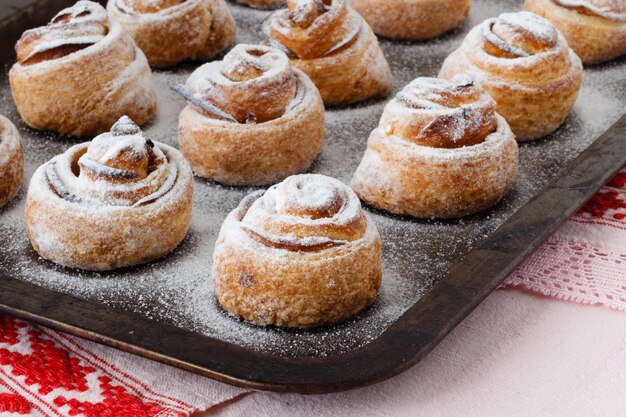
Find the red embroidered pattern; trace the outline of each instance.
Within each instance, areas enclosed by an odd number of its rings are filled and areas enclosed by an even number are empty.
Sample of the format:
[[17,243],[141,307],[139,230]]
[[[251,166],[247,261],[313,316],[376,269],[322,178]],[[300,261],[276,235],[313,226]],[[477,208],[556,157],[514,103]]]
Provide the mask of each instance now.
[[583,207],[582,211],[598,218],[602,218],[606,216],[608,211],[614,211],[611,217],[618,220],[623,220],[626,216],[626,200],[622,199],[617,191],[600,191]]
[[52,342],[41,339],[36,331],[32,330],[27,333],[33,353],[25,355],[17,352],[12,352],[6,349],[0,349],[0,365],[9,365],[13,368],[11,374],[15,376],[24,376],[26,385],[39,385],[38,394],[45,395],[57,388],[63,388],[69,391],[83,392],[88,389],[86,375],[95,371],[93,368],[81,366],[77,359],[70,357],[69,353],[54,346]]
[[584,206],[578,214],[578,216],[583,216],[587,214],[597,218],[606,218],[618,220],[622,220],[626,218],[626,170],[622,170],[604,187],[592,197],[590,201]]
[[29,413],[31,409],[29,402],[24,398],[17,394],[7,393],[0,393],[0,412],[5,412],[21,414],[25,415]]
[[[0,392],[0,413],[8,412],[26,415],[34,415],[53,416],[115,417],[184,417],[190,413],[180,411],[181,407],[177,403],[169,407],[161,395],[154,393],[150,395],[160,398],[159,402],[148,400],[118,378],[114,379],[101,368],[97,369],[82,357],[47,335],[47,331],[20,321],[10,316],[0,314],[0,388],[4,385],[13,392]],[[34,405],[26,398],[31,398],[41,406]]]
[[[127,384],[128,390],[136,393],[138,397],[143,398],[149,402],[166,406],[169,405],[179,410],[196,410],[193,406],[182,401],[176,398],[157,393],[148,386],[129,374],[108,363],[104,360],[86,349],[70,336],[47,329],[41,329],[42,333],[51,339],[61,347],[70,351],[83,362],[92,366],[106,374],[112,383],[118,381]],[[188,415],[185,413],[179,413],[172,411],[171,414],[158,416],[161,417]]]
[[[99,403],[82,402],[75,399],[68,400],[63,397],[57,397],[54,401],[55,405],[61,407],[67,404],[70,409],[69,414],[73,416],[78,415],[82,415],[86,417],[140,417],[157,416],[165,410],[156,403],[144,403],[136,396],[128,394],[124,388],[119,386],[112,386],[110,378],[106,376],[102,376],[97,379],[100,382],[101,394],[105,399]],[[181,412],[179,416],[185,416]]]
[[0,344],[5,343],[9,345],[14,345],[18,343],[18,330],[26,326],[24,323],[18,322],[10,316],[0,315]]
[[617,174],[608,184],[609,187],[619,188],[626,189],[626,170],[623,170]]

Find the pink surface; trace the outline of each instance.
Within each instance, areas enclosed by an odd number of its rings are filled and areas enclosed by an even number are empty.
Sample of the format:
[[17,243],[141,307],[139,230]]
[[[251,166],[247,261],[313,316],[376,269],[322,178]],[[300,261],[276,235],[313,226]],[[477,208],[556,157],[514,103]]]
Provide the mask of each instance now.
[[622,311],[626,310],[626,168],[624,168],[583,207],[580,211],[571,218],[503,283],[502,287],[517,287],[558,299],[585,304],[600,305]]
[[335,416],[340,417],[363,416],[426,416],[430,417],[487,416],[527,417],[588,416],[623,416],[626,409],[626,318],[623,313],[601,308],[584,306],[536,297],[517,291],[496,291],[418,365],[397,377],[377,385],[345,393],[319,396],[308,396],[255,393],[223,409],[215,415],[225,416]]
[[123,417],[146,416],[172,417],[217,415],[224,416],[359,416],[364,415],[423,416],[621,416],[626,414],[626,291],[626,173],[626,168],[504,282],[503,287],[523,290],[498,290],[491,295],[417,366],[398,376],[380,384],[344,393],[320,396],[307,396],[255,393],[235,388],[141,358],[0,315],[0,416],[48,416]]

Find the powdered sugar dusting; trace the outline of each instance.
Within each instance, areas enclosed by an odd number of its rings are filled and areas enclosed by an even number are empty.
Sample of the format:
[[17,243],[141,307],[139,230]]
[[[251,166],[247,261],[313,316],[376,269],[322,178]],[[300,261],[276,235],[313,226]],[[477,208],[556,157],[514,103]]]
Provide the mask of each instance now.
[[[504,13],[496,18],[488,19],[469,33],[464,44],[469,48],[473,48],[483,52],[482,57],[491,64],[501,66],[521,66],[534,67],[551,58],[561,55],[567,56],[569,48],[564,37],[548,20],[530,12],[523,11],[515,13]],[[497,49],[500,55],[494,55],[489,47]],[[507,58],[502,60],[504,54],[508,54]]]
[[302,98],[298,93],[299,86],[296,73],[287,57],[282,51],[266,46],[239,44],[226,54],[223,60],[204,64],[192,73],[184,86],[174,86],[174,90],[182,94],[194,108],[207,116],[240,123],[260,123],[278,118],[296,105]]
[[79,1],[75,5],[60,12],[54,17],[48,25],[33,29],[25,32],[17,43],[18,61],[24,63],[36,55],[66,45],[91,45],[100,41],[106,36],[108,29],[108,20],[105,10],[99,4],[88,1]]
[[[360,32],[363,21],[360,15],[354,11],[346,0],[331,0],[327,5],[319,0],[287,0],[287,8],[277,11],[268,17],[261,26],[261,31],[270,43],[303,58],[319,57],[331,54],[351,42]],[[320,37],[325,37],[333,42],[320,42]]]
[[[301,247],[323,245],[329,243],[339,244],[326,250],[327,258],[320,256],[317,262],[324,263],[338,256],[346,256],[357,250],[371,245],[377,238],[377,233],[375,225],[367,215],[362,216],[359,200],[351,189],[346,185],[336,180],[324,176],[313,174],[306,174],[288,178],[286,182],[293,178],[320,177],[328,179],[313,178],[312,181],[326,182],[325,186],[329,185],[327,181],[332,180],[331,186],[336,186],[347,194],[350,201],[341,206],[335,216],[319,219],[308,219],[304,216],[280,214],[254,213],[267,210],[265,199],[269,190],[264,193],[260,192],[254,193],[246,197],[237,208],[230,213],[222,226],[222,232],[231,244],[244,248],[253,247],[258,256],[268,257],[275,263],[286,262],[293,262],[298,256],[291,256],[289,249],[284,246]],[[253,238],[251,232],[266,235],[263,230],[276,225],[283,226],[300,226],[301,230],[296,234],[267,235],[267,240],[276,243],[284,243],[282,246],[266,245]],[[355,232],[350,230],[346,231],[349,236],[345,239],[338,240],[323,235],[330,230],[323,226],[332,225],[336,226],[335,234],[342,234],[342,226],[347,226],[347,221],[360,222],[361,229]],[[345,212],[351,213],[346,216]],[[307,236],[307,232],[312,234]]]
[[87,204],[91,206],[137,206],[156,201],[161,196],[169,192],[177,181],[180,158],[175,150],[159,143],[155,143],[145,138],[137,126],[124,116],[113,128],[111,132],[99,135],[91,142],[75,145],[62,154],[55,157],[39,169],[40,174],[46,181],[32,181],[31,192],[56,198],[57,195],[68,201]]
[[278,246],[288,246],[300,248],[331,244],[340,245],[361,239],[364,232],[364,223],[360,201],[354,192],[345,184],[333,178],[316,174],[293,175],[280,183],[271,187],[261,196],[255,200],[242,216],[240,220],[243,228]]
[[564,7],[571,8],[581,8],[587,10],[593,14],[607,19],[626,22],[626,3],[622,0],[553,0],[558,4]]
[[[400,136],[409,141],[419,142],[437,147],[456,147],[460,145],[472,145],[481,141],[496,128],[495,101],[476,86],[470,77],[463,75],[456,75],[451,80],[423,77],[415,79],[387,104],[381,118],[380,127],[387,134]],[[468,143],[460,143],[463,139]]]
[[533,13],[522,11],[523,12],[511,13],[504,13],[499,16],[497,20],[504,24],[521,28],[530,33],[535,37],[543,40],[547,42],[554,42],[557,35],[557,30],[548,20]]
[[[0,269],[8,271],[11,276],[71,294],[124,309],[161,322],[171,323],[206,335],[261,351],[290,356],[324,356],[352,350],[374,339],[447,273],[452,265],[527,201],[622,114],[626,105],[626,92],[623,85],[626,58],[585,70],[585,80],[573,113],[562,128],[546,139],[520,145],[520,173],[515,187],[497,207],[485,213],[456,221],[423,221],[393,216],[365,207],[377,226],[383,242],[383,282],[379,297],[373,306],[354,320],[331,328],[303,332],[251,326],[229,317],[218,307],[213,295],[213,284],[209,273],[215,240],[226,215],[240,204],[241,200],[256,189],[248,187],[226,187],[195,179],[194,210],[189,233],[181,245],[169,256],[141,267],[104,274],[80,272],[57,267],[39,258],[29,244],[24,225],[25,186],[0,213]],[[436,40],[414,44],[381,40],[381,45],[394,72],[394,88],[389,98],[418,76],[436,76],[445,57],[459,46],[467,31],[487,18],[508,11],[520,10],[523,2],[519,0],[474,0],[469,21],[460,28]],[[345,183],[350,180],[363,154],[369,134],[377,126],[387,100],[380,100],[326,112],[326,144],[311,171],[331,176]],[[155,72],[159,98],[158,116],[144,128],[147,137],[175,147],[178,115],[186,103],[168,88],[171,82],[183,83],[194,69],[194,65],[184,65],[171,70]],[[27,161],[25,177],[27,182],[37,166],[66,151],[76,140],[30,129],[21,122],[12,102],[8,84],[5,77],[0,86],[0,112],[16,123],[24,139]],[[268,13],[231,4],[240,28],[239,41],[249,43],[258,42],[254,30]]]

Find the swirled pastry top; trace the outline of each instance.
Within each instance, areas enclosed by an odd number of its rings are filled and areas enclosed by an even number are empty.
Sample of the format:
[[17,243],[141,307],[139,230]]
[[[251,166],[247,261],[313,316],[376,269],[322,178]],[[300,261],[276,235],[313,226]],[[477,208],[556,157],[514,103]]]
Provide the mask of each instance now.
[[269,43],[299,58],[308,59],[322,57],[333,53],[351,44],[358,34],[361,28],[362,22],[360,15],[347,4],[346,0],[288,0],[286,9],[278,10],[267,18],[261,26],[261,32],[267,39]]
[[161,12],[162,11],[179,5],[189,0],[115,0],[116,6],[122,11],[129,14],[141,13],[145,13],[149,14]]
[[491,19],[485,22],[482,27],[482,33],[484,37],[484,48],[486,52],[495,57],[512,59],[530,57],[554,49],[558,44],[558,30],[547,20],[528,12],[505,13],[496,18]]
[[55,16],[48,25],[28,30],[23,33],[16,45],[17,60],[20,64],[27,65],[43,61],[56,59],[65,56],[99,42],[106,36],[109,30],[109,22],[105,9],[98,4],[90,1],[78,1],[74,6],[64,9]]
[[455,148],[474,145],[482,142],[486,137],[497,129],[496,106],[495,102],[491,97],[480,90],[471,79],[465,76],[456,76],[450,80],[431,78],[418,78],[405,87],[386,107],[380,122],[380,126],[386,134],[397,136],[419,145],[437,148]]
[[620,0],[552,0],[558,5],[565,8],[570,9],[585,15],[598,17],[621,22],[626,22],[626,1]]
[[138,127],[125,115],[112,127],[110,132],[99,135],[91,142],[74,146],[65,153],[54,158],[45,165],[45,175],[49,186],[56,195],[71,202],[110,206],[138,206],[150,204],[170,191],[177,179],[179,167],[177,161],[171,160],[165,146],[146,138]]
[[575,58],[564,37],[553,24],[538,15],[528,12],[505,13],[495,18],[488,19],[471,30],[465,39],[461,47],[470,62],[486,73],[506,79],[513,79],[520,83],[528,82],[533,84],[537,84],[567,76]]
[[271,187],[267,191],[253,194],[248,197],[249,206],[240,220],[243,230],[253,239],[266,246],[293,251],[315,251],[342,245],[359,240],[365,235],[368,223],[357,196],[348,186],[335,179],[321,175],[309,174],[292,176],[280,183]]
[[220,61],[205,64],[192,73],[184,86],[174,86],[174,89],[183,95],[190,105],[199,112],[209,117],[237,123],[263,123],[280,117],[301,102],[304,89],[284,52],[270,47],[240,44],[235,47]]

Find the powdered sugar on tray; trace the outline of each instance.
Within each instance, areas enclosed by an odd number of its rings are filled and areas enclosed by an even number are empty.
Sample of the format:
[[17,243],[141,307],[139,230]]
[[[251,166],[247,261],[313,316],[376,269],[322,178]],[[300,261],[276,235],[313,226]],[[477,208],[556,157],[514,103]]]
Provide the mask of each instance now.
[[[105,274],[89,273],[61,268],[39,258],[29,243],[24,224],[24,205],[28,181],[37,167],[81,140],[31,130],[22,122],[13,105],[5,73],[0,76],[0,112],[15,123],[23,136],[27,160],[24,186],[15,199],[0,211],[0,270],[7,271],[8,275],[63,292],[121,308],[161,322],[166,322],[256,350],[291,356],[324,356],[352,350],[373,340],[448,272],[453,263],[474,247],[537,192],[619,117],[626,107],[625,85],[626,57],[614,62],[586,69],[584,84],[574,111],[564,126],[548,139],[520,145],[520,173],[515,187],[499,205],[485,213],[454,221],[422,221],[391,215],[366,207],[380,232],[383,244],[383,281],[380,296],[372,307],[355,319],[335,327],[303,332],[251,326],[230,317],[219,308],[215,300],[210,272],[214,245],[221,226],[228,213],[237,207],[243,197],[257,189],[248,187],[227,187],[195,179],[194,210],[189,233],[181,245],[167,257],[143,266]],[[508,11],[520,10],[523,2],[510,0],[493,1],[475,0],[469,21],[460,28],[436,40],[414,44],[384,40],[380,42],[394,73],[394,87],[389,99],[417,76],[436,76],[445,57],[458,47],[468,30],[487,18]],[[378,124],[386,100],[378,100],[347,108],[329,110],[326,115],[326,141],[321,154],[313,165],[312,172],[328,175],[348,183],[362,157],[369,134]],[[176,130],[179,111],[185,106],[185,101],[169,89],[170,83],[183,83],[198,65],[191,64],[155,73],[159,97],[158,115],[154,121],[143,127],[147,138],[177,147]],[[239,22],[238,42],[254,43],[259,41],[254,32],[267,13],[228,3]]]

